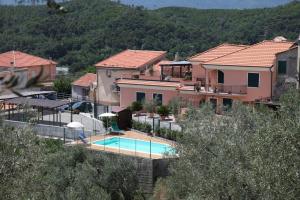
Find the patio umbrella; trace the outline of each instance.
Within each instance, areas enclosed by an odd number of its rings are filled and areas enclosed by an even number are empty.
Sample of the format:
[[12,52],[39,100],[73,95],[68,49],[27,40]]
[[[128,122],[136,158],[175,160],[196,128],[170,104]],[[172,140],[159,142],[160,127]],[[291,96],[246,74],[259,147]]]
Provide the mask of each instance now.
[[[84,129],[84,125],[79,122],[72,122],[66,125],[68,126],[66,127],[71,128],[75,130],[76,129],[82,129],[83,130]],[[75,132],[74,134],[74,141],[75,139]]]
[[79,122],[72,122],[66,125],[68,126],[66,127],[71,128],[76,128],[74,129],[79,128],[84,128],[84,125]]
[[105,117],[114,117],[117,115],[113,113],[104,113],[99,115],[100,118]]
[[[107,119],[106,120],[107,125],[108,123],[108,118],[114,117],[117,115],[113,113],[102,113],[104,114],[100,114],[99,117],[101,118],[106,117]],[[106,127],[106,131],[107,129],[109,127]]]

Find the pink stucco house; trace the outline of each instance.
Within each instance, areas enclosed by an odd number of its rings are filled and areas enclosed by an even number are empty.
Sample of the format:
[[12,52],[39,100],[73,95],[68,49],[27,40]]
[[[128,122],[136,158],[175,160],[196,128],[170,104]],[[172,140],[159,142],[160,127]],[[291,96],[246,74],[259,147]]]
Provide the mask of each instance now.
[[118,88],[116,84],[116,80],[124,78],[133,79],[143,79],[147,73],[152,73],[154,66],[160,61],[165,59],[166,53],[165,51],[134,50],[129,50],[129,49],[121,52],[106,59],[101,61],[95,65],[97,70],[97,80],[96,99],[98,103],[106,107],[112,106],[116,106],[120,105],[120,97]]
[[49,59],[46,59],[42,58],[32,55],[18,51],[11,51],[0,54],[0,70],[5,70],[10,69],[21,70],[19,69],[27,70],[27,77],[26,77],[28,80],[32,78],[37,76],[41,71],[42,69],[42,76],[40,80],[40,82],[50,82],[54,80],[55,80],[56,72],[56,67],[57,63]]
[[233,102],[237,100],[243,102],[252,103],[256,101],[267,101],[273,98],[273,88],[276,83],[277,66],[276,57],[277,54],[288,50],[295,44],[279,38],[275,40],[268,40],[252,45],[245,45],[223,44],[191,57],[186,61],[163,61],[154,66],[152,73],[145,76],[134,79],[130,78],[122,78],[116,81],[120,89],[119,95],[120,97],[120,107],[128,107],[134,101],[147,101],[155,98],[161,100],[162,104],[168,104],[172,98],[178,97],[198,107],[202,102],[209,101],[220,111],[223,106],[231,106]]

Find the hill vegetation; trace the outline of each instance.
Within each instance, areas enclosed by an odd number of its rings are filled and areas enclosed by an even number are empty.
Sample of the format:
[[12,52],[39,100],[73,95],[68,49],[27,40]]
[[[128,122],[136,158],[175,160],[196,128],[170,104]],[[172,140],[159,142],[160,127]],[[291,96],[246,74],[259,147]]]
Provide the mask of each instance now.
[[177,51],[184,58],[224,42],[251,44],[266,39],[270,39],[278,35],[282,35],[292,40],[296,38],[300,31],[300,3],[295,2],[274,8],[246,10],[201,10],[185,8],[166,8],[155,10],[146,10],[140,7],[130,7],[106,0],[74,0],[63,5],[70,11],[66,14],[59,14],[52,12],[45,6],[0,6],[0,53],[13,49],[19,50],[47,58],[51,57],[62,65],[70,66],[72,71],[80,71],[115,53],[128,48],[137,49],[168,50],[171,59]]

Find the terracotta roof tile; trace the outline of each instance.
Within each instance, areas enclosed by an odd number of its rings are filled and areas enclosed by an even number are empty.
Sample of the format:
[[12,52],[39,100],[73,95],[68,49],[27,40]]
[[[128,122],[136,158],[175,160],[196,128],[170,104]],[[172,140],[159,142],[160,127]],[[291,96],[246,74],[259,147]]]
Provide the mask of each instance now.
[[216,47],[203,52],[191,57],[189,60],[191,61],[206,62],[217,58],[234,52],[244,49],[248,47],[247,45],[241,45],[229,44],[225,43]]
[[171,87],[178,88],[182,85],[178,82],[173,82],[159,81],[155,81],[141,80],[125,79],[121,79],[116,82],[118,84],[124,84],[135,85],[150,86],[154,86],[167,87]]
[[18,51],[11,51],[4,53],[0,54],[0,67],[27,67],[45,65],[54,64],[56,65],[57,63],[51,60],[46,59],[35,56],[25,53]]
[[235,66],[243,66],[250,67],[248,66],[259,67],[269,67],[273,66],[275,58],[277,53],[288,50],[293,44],[294,43],[288,42],[281,42],[267,41],[267,40],[262,42],[241,50],[224,56],[210,61],[205,63],[207,65],[212,65]]
[[88,73],[84,75],[72,83],[72,85],[74,85],[84,87],[89,87],[92,83],[97,81],[97,75],[92,73]]
[[166,54],[166,51],[158,51],[138,50],[125,50],[125,51],[110,57],[100,62],[95,65],[96,67],[109,68],[118,68],[133,69],[137,69],[144,66],[154,64],[164,58]]

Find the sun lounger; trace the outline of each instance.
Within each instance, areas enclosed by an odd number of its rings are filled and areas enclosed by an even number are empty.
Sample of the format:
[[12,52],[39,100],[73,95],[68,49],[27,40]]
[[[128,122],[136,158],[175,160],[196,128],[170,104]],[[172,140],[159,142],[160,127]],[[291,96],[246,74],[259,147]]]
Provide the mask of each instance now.
[[116,122],[112,122],[111,127],[111,132],[114,133],[124,133],[124,131],[120,129],[119,128]]
[[87,144],[88,143],[86,139],[87,138],[84,133],[85,132],[80,132],[79,137],[80,140],[85,144]]

